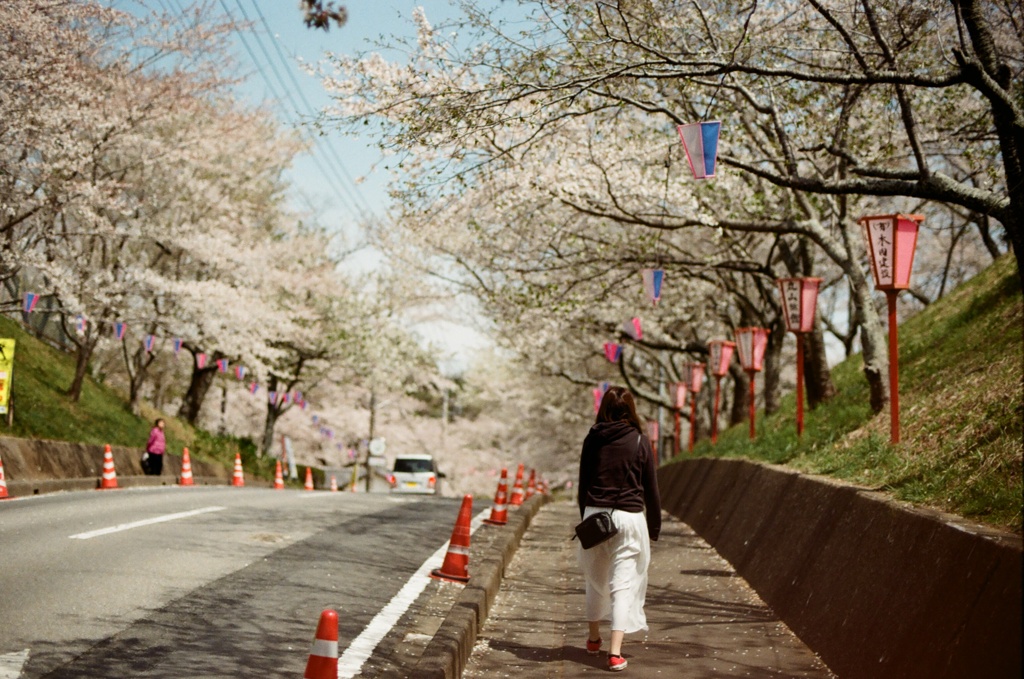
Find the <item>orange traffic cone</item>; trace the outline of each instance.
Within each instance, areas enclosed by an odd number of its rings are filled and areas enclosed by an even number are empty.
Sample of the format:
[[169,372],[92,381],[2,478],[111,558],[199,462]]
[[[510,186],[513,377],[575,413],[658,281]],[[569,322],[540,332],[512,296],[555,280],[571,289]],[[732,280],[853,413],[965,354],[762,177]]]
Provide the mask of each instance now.
[[470,538],[470,525],[472,509],[472,495],[466,494],[463,499],[462,503],[445,558],[441,568],[432,570],[430,576],[438,579],[464,583],[469,581],[468,569]]
[[522,505],[524,498],[523,481],[524,465],[519,463],[510,501],[511,506],[518,506]]
[[0,459],[0,499],[5,499],[9,497],[7,484],[5,478],[3,467],[2,459]]
[[490,517],[484,520],[485,523],[492,525],[506,525],[508,520],[507,503],[507,468],[502,468],[500,477]]
[[308,659],[303,679],[337,679],[338,673],[338,616],[336,611],[327,608],[321,613],[314,640]]
[[232,485],[238,487],[242,487],[245,485],[242,464],[240,456],[240,453],[236,453],[236,457],[234,465],[234,469],[232,481]]
[[331,475],[330,491],[334,492],[338,492],[338,488],[337,481],[335,475]]
[[310,491],[314,490],[314,486],[312,472],[311,468],[307,466],[304,487],[305,490]]
[[278,459],[276,462],[274,483],[273,486],[274,489],[284,489],[284,485],[281,462]]
[[180,486],[193,486],[194,484],[189,452],[188,448],[184,446],[183,450],[181,468],[181,473],[179,483]]
[[118,488],[117,477],[110,445],[105,445],[102,477],[100,489],[114,489]]
[[536,476],[535,469],[531,469],[529,478],[526,490],[525,498],[528,499],[534,495],[537,491],[536,480]]

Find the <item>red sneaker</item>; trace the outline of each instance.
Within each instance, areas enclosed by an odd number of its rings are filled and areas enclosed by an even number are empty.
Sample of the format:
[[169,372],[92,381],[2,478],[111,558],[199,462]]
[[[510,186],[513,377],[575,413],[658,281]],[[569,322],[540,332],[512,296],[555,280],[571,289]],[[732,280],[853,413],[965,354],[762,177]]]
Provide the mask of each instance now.
[[602,641],[599,637],[597,640],[591,640],[588,638],[586,642],[586,650],[589,655],[598,655],[600,652]]
[[608,662],[610,672],[611,671],[620,671],[625,669],[628,663],[625,658],[620,655],[609,655]]

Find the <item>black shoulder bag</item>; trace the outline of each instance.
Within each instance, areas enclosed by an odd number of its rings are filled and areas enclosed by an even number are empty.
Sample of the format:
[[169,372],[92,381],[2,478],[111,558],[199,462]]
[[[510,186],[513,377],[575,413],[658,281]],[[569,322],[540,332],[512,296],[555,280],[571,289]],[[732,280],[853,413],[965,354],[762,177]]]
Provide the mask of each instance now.
[[[613,521],[611,511],[601,511],[594,513],[575,526],[575,535],[573,539],[578,538],[583,549],[589,549],[608,540],[619,532]],[[639,455],[641,436],[640,434],[637,446]]]

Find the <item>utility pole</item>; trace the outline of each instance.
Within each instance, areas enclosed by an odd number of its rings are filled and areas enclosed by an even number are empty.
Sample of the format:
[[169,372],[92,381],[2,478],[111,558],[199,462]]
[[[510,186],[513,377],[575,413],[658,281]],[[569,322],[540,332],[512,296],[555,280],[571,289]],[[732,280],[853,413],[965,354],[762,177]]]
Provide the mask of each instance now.
[[375,389],[371,389],[370,402],[369,436],[366,454],[365,477],[365,490],[368,494],[371,489],[371,476],[370,455],[371,457],[370,445],[373,441],[375,436],[375,419],[376,415],[377,401]]
[[446,450],[447,446],[447,433],[449,414],[449,409],[450,405],[449,400],[449,391],[446,386],[443,389],[442,413],[441,432],[441,450]]

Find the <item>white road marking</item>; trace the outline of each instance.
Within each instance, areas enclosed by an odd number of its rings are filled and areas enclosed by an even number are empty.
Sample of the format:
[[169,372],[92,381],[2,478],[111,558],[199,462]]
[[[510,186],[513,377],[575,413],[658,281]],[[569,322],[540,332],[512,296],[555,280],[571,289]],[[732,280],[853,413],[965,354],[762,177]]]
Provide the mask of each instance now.
[[[358,674],[366,660],[370,657],[378,644],[391,630],[401,617],[416,600],[430,581],[430,571],[441,566],[449,544],[447,541],[425,561],[401,589],[354,640],[339,658],[338,667],[338,679],[350,679]],[[489,508],[477,515],[471,522],[471,534],[476,531],[490,512]]]
[[17,679],[21,676],[23,668],[29,657],[29,648],[19,652],[11,652],[4,654],[0,654],[0,679]]
[[131,529],[144,526],[186,518],[191,516],[224,510],[227,507],[219,506],[211,506],[195,510],[165,515],[95,530],[69,536],[70,538],[83,540]]

